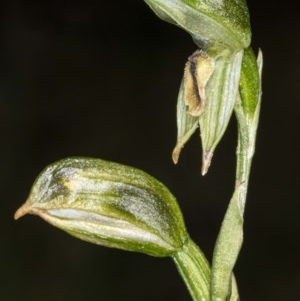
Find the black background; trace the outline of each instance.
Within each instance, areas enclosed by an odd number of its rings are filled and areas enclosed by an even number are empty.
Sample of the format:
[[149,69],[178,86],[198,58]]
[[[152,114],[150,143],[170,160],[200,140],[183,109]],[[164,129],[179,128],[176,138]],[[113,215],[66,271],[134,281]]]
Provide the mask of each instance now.
[[[0,280],[0,301],[14,301],[149,300],[191,300],[171,260],[98,247],[75,239],[45,223],[37,217],[28,216],[16,222],[12,219],[14,211],[24,202],[35,178],[44,167],[55,160],[70,156],[93,156],[134,166],[147,171],[167,185],[177,198],[182,208],[190,234],[210,259],[215,238],[234,185],[236,126],[234,118],[217,151],[209,173],[204,178],[200,176],[200,138],[196,134],[185,148],[178,166],[172,164],[170,154],[176,139],[175,107],[178,89],[187,57],[197,49],[191,38],[182,30],[159,20],[142,1],[125,0],[68,2],[60,1],[1,1],[0,16],[0,115],[1,151]],[[262,48],[264,55],[263,101],[256,153],[252,173],[245,218],[245,242],[235,270],[239,284],[241,301],[292,301],[300,299],[299,229],[299,134],[298,130],[300,97],[299,70],[299,5],[290,0],[282,2],[249,0],[252,24],[254,50]]]

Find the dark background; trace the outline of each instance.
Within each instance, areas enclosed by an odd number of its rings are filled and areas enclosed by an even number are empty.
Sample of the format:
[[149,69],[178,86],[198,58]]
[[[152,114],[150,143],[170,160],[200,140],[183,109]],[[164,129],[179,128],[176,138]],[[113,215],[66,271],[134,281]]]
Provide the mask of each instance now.
[[[170,154],[176,139],[175,107],[178,90],[186,58],[197,49],[188,34],[180,29],[159,20],[142,1],[125,0],[67,2],[61,1],[15,1],[0,2],[0,115],[1,151],[0,282],[0,301],[11,301],[154,300],[191,300],[171,260],[98,247],[75,239],[45,223],[37,217],[28,216],[16,222],[12,219],[14,212],[25,200],[35,178],[46,165],[60,158],[77,155],[97,157],[137,167],[146,171],[165,183],[179,200],[190,233],[210,259],[215,238],[234,185],[236,126],[234,119],[217,151],[209,173],[204,178],[200,176],[200,147],[199,136],[195,135],[185,148],[178,166],[172,164]],[[300,300],[299,251],[299,134],[298,130],[300,97],[299,70],[299,6],[290,0],[282,2],[249,1],[252,23],[254,49],[262,48],[264,55],[263,101],[257,147],[253,168],[245,217],[245,242],[235,270],[239,284],[241,301],[289,301]]]

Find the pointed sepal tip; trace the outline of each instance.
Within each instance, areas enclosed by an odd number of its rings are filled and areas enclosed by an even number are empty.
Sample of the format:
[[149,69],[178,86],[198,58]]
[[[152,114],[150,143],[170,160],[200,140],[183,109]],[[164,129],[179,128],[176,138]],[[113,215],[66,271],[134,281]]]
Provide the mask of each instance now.
[[213,152],[207,151],[209,152],[204,152],[203,154],[202,163],[201,172],[202,176],[206,175],[206,173],[207,173],[210,166],[213,155]]
[[30,203],[28,199],[15,213],[14,215],[14,219],[16,220],[29,213],[30,209]]

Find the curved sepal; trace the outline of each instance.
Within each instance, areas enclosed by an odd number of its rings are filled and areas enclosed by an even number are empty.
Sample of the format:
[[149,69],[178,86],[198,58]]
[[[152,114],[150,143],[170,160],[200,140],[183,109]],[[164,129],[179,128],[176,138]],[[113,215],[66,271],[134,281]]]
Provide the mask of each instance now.
[[187,107],[185,97],[188,94],[184,92],[186,84],[185,77],[181,84],[178,97],[177,104],[177,140],[176,145],[172,153],[172,158],[174,163],[177,164],[178,162],[181,151],[185,144],[196,130],[198,127],[198,117],[193,116],[187,113]]

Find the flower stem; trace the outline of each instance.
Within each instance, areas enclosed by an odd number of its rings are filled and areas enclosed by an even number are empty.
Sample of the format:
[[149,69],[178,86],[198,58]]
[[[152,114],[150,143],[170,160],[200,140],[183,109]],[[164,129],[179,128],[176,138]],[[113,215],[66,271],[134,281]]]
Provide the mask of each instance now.
[[173,260],[174,260],[178,270],[186,285],[194,301],[209,301],[209,292],[210,272],[210,268],[208,262],[206,258],[202,252],[194,242],[189,238],[182,248],[182,249],[172,256]]
[[234,294],[231,291],[231,286],[234,266],[238,257],[243,240],[243,217],[245,206],[251,166],[252,160],[254,154],[256,137],[260,108],[260,77],[262,61],[262,57],[259,53],[258,62],[258,73],[259,80],[257,97],[254,108],[253,114],[250,114],[243,102],[241,95],[238,96],[235,106],[235,112],[238,123],[238,143],[236,155],[237,159],[235,189],[224,218],[215,246],[212,263],[211,282],[211,301],[223,301],[227,300],[234,301],[238,300],[237,287]]

